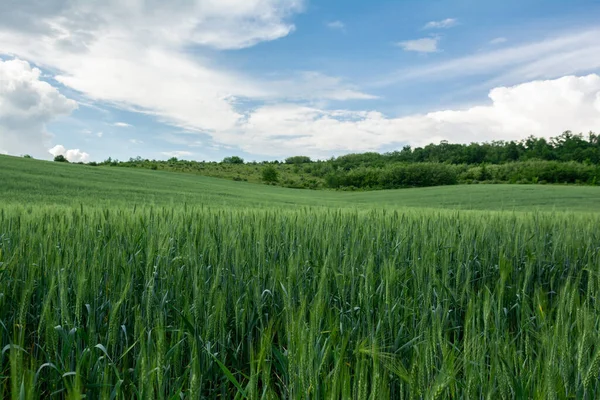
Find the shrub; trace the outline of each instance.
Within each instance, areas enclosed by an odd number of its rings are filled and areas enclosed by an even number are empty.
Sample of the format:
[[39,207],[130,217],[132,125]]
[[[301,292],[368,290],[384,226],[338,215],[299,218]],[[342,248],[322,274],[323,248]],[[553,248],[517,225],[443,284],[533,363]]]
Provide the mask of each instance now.
[[236,156],[230,156],[232,157],[227,157],[223,159],[222,163],[227,164],[244,164],[244,159],[240,157]]
[[275,167],[271,165],[268,165],[263,169],[262,174],[262,179],[264,182],[271,183],[277,182],[279,178],[279,174]]
[[312,161],[310,157],[306,156],[294,156],[286,159],[285,158],[285,163],[288,164],[298,164],[311,163]]
[[54,157],[54,161],[57,162],[69,163],[68,162],[68,160],[62,155],[58,155]]

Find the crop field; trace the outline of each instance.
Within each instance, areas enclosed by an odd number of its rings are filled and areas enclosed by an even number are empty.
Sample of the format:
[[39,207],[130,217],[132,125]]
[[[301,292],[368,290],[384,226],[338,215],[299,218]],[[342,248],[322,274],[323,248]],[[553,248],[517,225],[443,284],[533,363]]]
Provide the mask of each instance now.
[[95,168],[0,157],[0,397],[13,399],[56,398],[192,399],[205,398],[296,399],[597,398],[600,391],[600,213],[600,189],[591,187],[481,185],[359,193],[302,191],[163,172]]

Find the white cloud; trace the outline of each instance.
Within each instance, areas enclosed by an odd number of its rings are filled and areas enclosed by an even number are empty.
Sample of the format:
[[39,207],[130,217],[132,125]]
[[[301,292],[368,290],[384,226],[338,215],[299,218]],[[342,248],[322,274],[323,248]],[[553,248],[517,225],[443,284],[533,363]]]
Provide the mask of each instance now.
[[130,139],[129,142],[135,145],[139,145],[144,143],[143,141],[136,139]]
[[171,151],[169,152],[161,152],[161,154],[170,157],[174,157],[178,158],[185,157],[193,156],[195,154],[194,153],[187,151]]
[[431,21],[426,24],[423,28],[424,29],[443,29],[450,28],[456,26],[458,22],[457,19],[453,18],[449,18],[439,21]]
[[431,37],[429,38],[424,38],[413,40],[403,41],[396,44],[406,51],[410,51],[424,53],[429,53],[438,52],[439,37]]
[[[249,99],[256,102],[293,101],[308,101],[313,102],[372,99],[376,97],[362,92],[351,83],[313,71],[288,73],[284,76],[250,77],[217,64],[210,60],[199,45],[219,48],[238,48],[288,35],[295,27],[287,21],[291,15],[302,10],[304,0],[198,0],[163,4],[154,0],[91,2],[57,0],[44,2],[44,8],[32,0],[22,0],[9,10],[12,16],[0,15],[0,53],[15,54],[55,73],[54,79],[86,96],[80,104],[96,108],[95,102],[103,102],[126,110],[151,114],[164,122],[187,130],[212,135],[217,142],[222,131],[235,129],[246,116],[238,108],[241,102]],[[116,126],[125,128],[125,123],[118,122]],[[19,18],[19,23],[6,23]]]
[[505,43],[507,42],[507,39],[504,37],[498,37],[491,40],[490,43],[491,44],[495,45]]
[[53,157],[61,155],[65,157],[69,162],[88,162],[90,157],[88,153],[84,152],[79,149],[71,149],[67,150],[63,145],[56,145],[48,151]]
[[342,21],[336,20],[337,21],[332,21],[327,23],[326,26],[331,29],[335,30],[339,30],[344,31],[345,29],[345,25]]
[[112,125],[116,127],[127,128],[132,127],[132,125],[127,123],[121,122],[117,122]]
[[568,76],[555,80],[535,81],[511,87],[497,87],[489,93],[491,104],[477,106],[462,110],[448,110],[399,118],[389,118],[378,112],[338,110],[330,111],[291,104],[260,107],[248,116],[245,122],[234,131],[223,133],[220,137],[223,143],[240,146],[246,152],[276,156],[285,156],[301,154],[324,158],[340,153],[362,151],[374,151],[396,143],[407,143],[420,146],[442,140],[464,143],[497,140],[519,140],[529,135],[541,137],[555,136],[566,130],[585,132],[600,127],[600,76],[595,74],[581,77]]
[[30,154],[34,156],[41,157],[45,154],[51,138],[45,125],[57,117],[69,114],[77,108],[77,103],[65,97],[55,88],[46,82],[40,80],[41,73],[39,69],[33,68],[25,61],[16,60],[0,61],[0,150],[10,154]]
[[90,2],[79,0],[49,0],[42,3],[36,0],[19,0],[6,9],[0,17],[0,24],[8,28],[44,35],[66,50],[85,52],[94,41],[103,33],[117,34],[122,39],[133,36],[146,43],[166,43],[176,46],[186,42],[222,49],[237,49],[251,46],[262,41],[274,40],[286,36],[296,28],[288,21],[289,17],[303,10],[304,0],[193,0],[165,2],[154,0],[111,0]]
[[264,81],[261,86],[270,92],[269,97],[278,99],[297,100],[364,100],[375,99],[378,97],[362,92],[355,86],[346,82],[339,78],[325,75],[315,71],[303,71],[281,80],[275,78],[270,81]]
[[98,138],[102,138],[104,134],[103,132],[97,132],[97,134],[96,134]]
[[[285,36],[294,30],[294,25],[287,21],[292,14],[302,11],[303,0],[199,0],[162,3],[154,0],[90,2],[58,0],[41,5],[35,0],[21,0],[0,17],[0,53],[12,54],[58,72],[54,78],[61,83],[84,94],[91,100],[102,101],[126,109],[152,114],[169,123],[194,130],[215,131],[232,127],[241,116],[236,110],[236,101],[240,98],[267,98],[277,94],[276,88],[265,89],[260,83],[212,62],[203,56],[203,47],[213,47],[219,49],[236,49]],[[5,23],[11,19],[19,18],[20,23]],[[190,53],[189,48],[198,50]]]

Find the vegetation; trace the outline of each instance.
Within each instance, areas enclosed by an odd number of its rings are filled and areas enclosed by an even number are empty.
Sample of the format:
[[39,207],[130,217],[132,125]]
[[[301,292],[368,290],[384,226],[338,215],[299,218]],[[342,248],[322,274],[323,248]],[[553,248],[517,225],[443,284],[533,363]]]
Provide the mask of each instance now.
[[277,182],[279,178],[278,173],[278,172],[272,165],[268,165],[270,166],[265,167],[262,172],[262,179],[264,182],[271,183]]
[[285,161],[286,164],[300,164],[311,163],[312,161],[310,157],[304,156],[294,156],[292,157],[286,158]]
[[600,188],[596,186],[520,185],[460,185],[413,189],[369,191],[295,190],[268,185],[247,183],[188,174],[130,168],[116,168],[56,163],[0,155],[0,204],[27,204],[35,207],[50,204],[59,207],[74,207],[85,206],[130,208],[145,205],[173,207],[186,205],[224,209],[251,208],[269,209],[274,207],[289,209],[323,207],[337,209],[403,209],[408,207],[476,210],[543,211],[600,211]]
[[244,164],[244,160],[241,158],[237,156],[230,156],[232,157],[228,157],[224,158],[222,162],[225,164]]
[[68,160],[64,157],[66,156],[60,155],[58,155],[54,157],[54,161],[57,162],[68,163]]
[[[307,156],[296,156],[287,158],[284,163],[275,162],[247,163],[238,156],[227,157],[220,163],[179,160],[175,158],[166,161],[146,160],[137,158],[122,162],[109,159],[99,165],[141,168],[185,172],[240,181],[275,183],[283,187],[317,189],[367,190],[479,183],[559,184],[598,185],[600,181],[600,136],[592,133],[586,137],[566,132],[551,140],[531,137],[520,142],[473,143],[468,145],[443,142],[419,148],[405,147],[401,150],[383,154],[375,153],[350,154],[324,161],[313,161]],[[277,170],[279,180],[264,180],[264,169]]]
[[2,206],[0,213],[1,248],[0,311],[1,327],[0,392],[4,398],[63,396],[97,398],[246,398],[548,398],[557,397],[594,398],[599,391],[600,313],[596,295],[600,280],[596,271],[600,261],[597,215],[557,215],[459,214],[455,212],[399,212],[279,211],[212,211],[193,208],[75,209],[66,212],[44,207],[34,209]]
[[[600,282],[600,231],[599,187],[478,185],[370,192],[303,191],[166,172],[52,163],[0,156],[0,324],[0,398],[61,398],[344,398],[367,399],[392,398],[597,398],[600,391],[600,305],[596,299]],[[495,212],[419,209],[406,206],[543,210],[536,212]]]

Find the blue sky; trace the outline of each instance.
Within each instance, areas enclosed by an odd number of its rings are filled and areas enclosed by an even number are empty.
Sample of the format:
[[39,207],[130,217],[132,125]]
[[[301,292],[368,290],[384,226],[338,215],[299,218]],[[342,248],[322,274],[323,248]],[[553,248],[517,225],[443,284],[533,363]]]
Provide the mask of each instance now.
[[126,159],[136,157],[163,159],[173,156],[190,159],[219,160],[228,155],[239,155],[248,160],[277,159],[300,154],[321,158],[352,152],[393,150],[407,144],[415,146],[443,140],[458,142],[522,139],[530,135],[553,137],[568,129],[584,132],[600,129],[600,0],[475,1],[471,0],[422,1],[260,0],[180,0],[163,4],[157,0],[131,1],[82,1],[50,0],[46,2],[1,0],[9,3],[9,11],[0,15],[0,133],[0,152],[48,158],[61,153],[74,160]]

